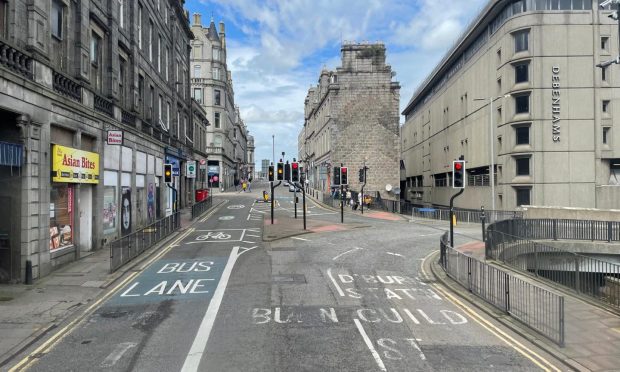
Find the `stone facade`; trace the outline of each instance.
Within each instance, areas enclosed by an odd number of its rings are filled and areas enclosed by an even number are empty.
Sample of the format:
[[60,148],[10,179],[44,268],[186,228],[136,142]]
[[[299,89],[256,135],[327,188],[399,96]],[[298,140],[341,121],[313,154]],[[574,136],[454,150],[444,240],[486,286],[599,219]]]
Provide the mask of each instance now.
[[[117,1],[16,0],[0,2],[3,9],[0,27],[0,118],[4,124],[0,129],[0,154],[8,150],[13,158],[0,155],[0,199],[3,205],[10,205],[9,218],[0,218],[0,281],[20,282],[24,280],[26,261],[32,262],[33,279],[39,279],[67,261],[78,259],[82,253],[101,248],[108,242],[132,232],[193,202],[193,183],[186,180],[185,162],[193,159],[194,127],[189,85],[189,41],[192,37],[183,0],[139,1]],[[76,173],[57,171],[53,176],[66,178],[52,180],[53,164],[61,152],[62,145],[79,158],[85,157]],[[172,183],[177,192],[171,193],[162,181],[163,164],[174,160],[179,170]],[[122,131],[123,143],[114,145],[106,143],[108,130]]]
[[397,187],[399,183],[400,132],[399,123],[399,83],[392,81],[393,73],[391,67],[386,64],[386,49],[382,43],[370,44],[346,43],[341,46],[342,65],[334,71],[323,70],[320,75],[319,84],[309,89],[305,102],[305,118],[304,127],[298,137],[299,158],[303,159],[310,187],[321,192],[329,192],[332,181],[332,168],[341,164],[349,168],[349,188],[354,191],[358,191],[362,188],[358,178],[358,171],[365,163],[368,168],[365,192],[373,196],[378,192],[381,198],[396,200],[399,196],[386,191],[386,185]]
[[[417,91],[403,112],[407,120],[402,129],[402,156],[406,170],[402,180],[406,188],[406,199],[417,205],[447,205],[454,191],[450,186],[452,161],[463,155],[467,162],[467,186],[463,196],[456,199],[456,206],[464,208],[491,208],[511,210],[520,205],[559,206],[610,209],[620,207],[620,129],[614,118],[620,114],[617,96],[620,82],[619,66],[612,65],[603,70],[595,65],[618,55],[618,24],[608,17],[610,9],[600,10],[597,1],[572,1],[550,2],[526,0],[495,1],[490,2]],[[495,194],[492,200],[490,183],[491,145],[494,153]]]

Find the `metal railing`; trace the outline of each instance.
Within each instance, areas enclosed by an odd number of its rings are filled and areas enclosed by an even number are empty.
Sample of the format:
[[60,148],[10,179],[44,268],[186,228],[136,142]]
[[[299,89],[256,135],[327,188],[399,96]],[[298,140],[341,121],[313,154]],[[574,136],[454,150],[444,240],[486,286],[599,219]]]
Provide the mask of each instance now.
[[444,233],[440,241],[441,257],[440,262],[447,275],[474,294],[555,342],[560,346],[564,346],[565,336],[564,309],[564,297],[533,284],[525,281],[512,274],[468,256],[454,249],[447,244],[448,233]]
[[114,272],[125,264],[138,256],[143,252],[168,236],[180,228],[180,211],[161,219],[139,230],[109,243],[110,253],[110,271]]
[[527,239],[580,240],[603,241],[611,242],[614,241],[620,241],[620,221],[604,221],[584,220],[562,219],[520,219],[518,220],[508,220],[489,225],[489,230],[493,230]]
[[520,270],[562,285],[595,299],[616,307],[620,307],[620,265],[580,254],[552,247],[517,236],[494,230],[488,230],[487,255],[492,258]]
[[208,210],[212,207],[212,195],[209,195],[207,198],[200,202],[196,203],[192,206],[192,219],[194,219],[198,217]]
[[[425,208],[411,207],[411,216],[414,217],[427,218],[439,220],[449,221],[450,212],[449,208],[441,208],[429,207]],[[523,217],[523,212],[519,211],[487,210],[484,211],[486,220],[490,222],[512,219],[519,222]],[[482,211],[478,210],[468,210],[455,208],[454,213],[458,222],[475,223],[479,223],[481,220]]]

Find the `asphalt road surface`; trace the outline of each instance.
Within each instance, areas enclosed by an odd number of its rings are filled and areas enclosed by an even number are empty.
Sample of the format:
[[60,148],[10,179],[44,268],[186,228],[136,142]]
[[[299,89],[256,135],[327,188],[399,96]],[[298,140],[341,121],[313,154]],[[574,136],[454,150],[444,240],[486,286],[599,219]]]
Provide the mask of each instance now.
[[[308,217],[328,222],[321,231],[265,243],[262,239],[265,223],[269,223],[269,205],[256,202],[264,188],[255,186],[253,193],[226,193],[217,197],[222,203],[167,247],[146,267],[136,272],[91,314],[73,328],[45,354],[35,356],[35,362],[28,364],[28,370],[37,371],[482,371],[519,371],[554,370],[549,357],[521,340],[506,338],[500,328],[466,307],[457,304],[421,270],[421,261],[437,247],[441,232],[434,228],[404,221],[391,221],[349,215],[342,226],[339,213],[310,204]],[[276,216],[293,216],[292,194],[280,187]]]

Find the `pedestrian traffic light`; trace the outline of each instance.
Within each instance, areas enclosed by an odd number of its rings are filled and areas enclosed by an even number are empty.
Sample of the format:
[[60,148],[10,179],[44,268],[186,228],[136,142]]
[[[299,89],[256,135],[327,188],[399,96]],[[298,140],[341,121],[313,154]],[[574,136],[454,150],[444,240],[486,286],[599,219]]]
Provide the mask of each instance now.
[[299,174],[300,169],[299,168],[299,163],[295,162],[294,161],[291,165],[291,178],[292,182],[298,182],[300,181]]
[[340,173],[340,167],[334,167],[333,172],[333,185],[338,186],[341,184],[340,179],[341,174]]
[[171,183],[172,181],[172,164],[164,164],[164,182],[167,183]]
[[341,173],[340,182],[341,180],[341,185],[348,185],[348,168],[346,167],[341,167],[340,169]]
[[284,178],[286,181],[290,181],[291,179],[291,167],[287,160],[287,162],[284,167]]
[[360,183],[364,183],[364,178],[365,180],[364,174],[364,170],[362,167],[361,170],[360,168],[358,172],[359,174],[359,181]]
[[458,188],[462,189],[465,188],[464,176],[465,174],[465,161],[463,160],[455,160],[457,161],[453,161],[453,172],[452,176],[453,182],[452,188]]
[[268,173],[269,181],[272,182],[274,181],[274,167],[272,164],[270,167],[269,165]]
[[283,162],[279,162],[278,164],[277,162],[277,180],[282,181],[284,176],[284,164]]

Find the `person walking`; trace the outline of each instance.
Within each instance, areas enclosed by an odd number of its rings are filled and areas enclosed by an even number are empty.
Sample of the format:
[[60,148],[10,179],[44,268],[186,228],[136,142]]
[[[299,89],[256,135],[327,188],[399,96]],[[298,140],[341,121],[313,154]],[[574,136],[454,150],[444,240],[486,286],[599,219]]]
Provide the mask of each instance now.
[[346,203],[351,206],[352,206],[352,195],[350,190],[348,189],[347,188],[346,195]]

